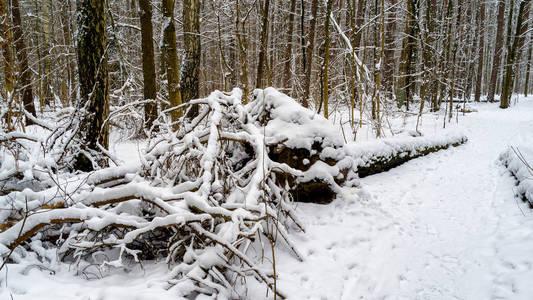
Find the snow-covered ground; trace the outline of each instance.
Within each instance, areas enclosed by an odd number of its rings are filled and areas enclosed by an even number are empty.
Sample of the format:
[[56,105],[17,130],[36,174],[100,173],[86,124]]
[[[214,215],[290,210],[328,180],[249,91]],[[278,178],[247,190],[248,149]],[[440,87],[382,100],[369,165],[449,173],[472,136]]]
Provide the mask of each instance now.
[[510,145],[533,143],[533,98],[521,100],[518,105],[505,111],[497,108],[497,104],[478,104],[478,111],[459,121],[470,141],[465,145],[419,158],[387,172],[361,179],[364,191],[347,191],[343,199],[338,199],[328,206],[300,204],[299,211],[307,226],[307,234],[300,234],[298,245],[307,258],[304,263],[297,263],[287,255],[279,255],[277,265],[280,275],[280,287],[293,299],[533,299],[533,211],[515,197],[515,181],[497,158]]
[[[305,258],[305,262],[299,262],[287,251],[279,249],[276,254],[276,268],[279,276],[278,287],[291,299],[533,299],[533,212],[515,196],[515,180],[497,158],[512,145],[533,145],[533,98],[519,100],[517,105],[507,110],[500,110],[497,104],[477,104],[478,112],[459,117],[459,123],[447,127],[458,127],[468,136],[469,142],[462,146],[438,152],[409,162],[390,171],[361,179],[362,189],[345,189],[343,195],[328,205],[298,204],[299,216],[306,225],[306,233],[293,233],[293,237]],[[118,272],[102,278],[97,268],[87,267],[76,277],[74,266],[62,265],[54,272],[25,265],[9,265],[0,274],[0,300],[55,299],[105,300],[118,299],[175,299],[174,295],[162,287],[167,269],[164,264],[142,266],[128,274]],[[139,153],[137,143],[129,141],[111,148],[126,161],[135,160]],[[441,131],[442,119],[434,115],[426,115],[422,121],[422,131],[428,136]],[[249,299],[263,299],[267,290],[263,287],[257,288],[250,282]],[[414,129],[415,118],[406,119],[407,129]],[[399,127],[405,120],[391,120]]]

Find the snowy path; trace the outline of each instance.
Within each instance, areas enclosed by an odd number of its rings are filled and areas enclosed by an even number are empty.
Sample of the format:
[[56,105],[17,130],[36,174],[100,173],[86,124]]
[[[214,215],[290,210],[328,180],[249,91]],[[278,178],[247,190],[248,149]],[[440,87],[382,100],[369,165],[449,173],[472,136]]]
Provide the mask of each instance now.
[[297,236],[300,249],[308,258],[300,265],[285,253],[277,257],[281,288],[293,299],[533,299],[533,211],[514,197],[514,180],[497,161],[500,153],[515,142],[533,141],[533,103],[531,99],[505,111],[498,110],[496,104],[482,105],[479,112],[462,119],[460,124],[470,139],[466,145],[453,149],[436,153],[407,163],[388,172],[362,179],[362,184],[368,195],[361,200],[357,196],[347,195],[327,206],[303,205],[299,207],[307,226],[307,234]]

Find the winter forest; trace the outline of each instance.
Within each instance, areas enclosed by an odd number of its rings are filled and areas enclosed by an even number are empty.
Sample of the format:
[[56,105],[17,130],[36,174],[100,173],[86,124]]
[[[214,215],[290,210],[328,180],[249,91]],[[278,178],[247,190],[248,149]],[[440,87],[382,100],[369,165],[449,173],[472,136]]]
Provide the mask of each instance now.
[[533,28],[533,5],[530,0],[6,0],[0,2],[0,300],[240,299],[533,299]]

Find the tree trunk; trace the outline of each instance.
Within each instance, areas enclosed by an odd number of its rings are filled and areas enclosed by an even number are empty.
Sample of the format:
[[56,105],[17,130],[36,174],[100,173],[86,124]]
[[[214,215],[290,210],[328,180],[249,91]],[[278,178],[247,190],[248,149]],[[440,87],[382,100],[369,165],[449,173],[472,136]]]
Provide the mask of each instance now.
[[246,38],[245,25],[245,20],[241,19],[240,10],[239,0],[236,0],[236,16],[235,27],[237,39],[237,43],[239,55],[239,59],[241,71],[240,72],[241,77],[240,80],[243,87],[243,94],[242,98],[244,104],[247,104],[249,96],[248,64],[248,60],[247,56],[248,52],[248,46]]
[[485,41],[484,35],[485,31],[485,0],[480,0],[481,4],[480,3],[480,8],[478,16],[478,27],[479,25],[478,34],[478,45],[479,49],[478,56],[478,64],[476,80],[476,85],[475,92],[474,101],[479,102],[480,100],[482,84],[483,74],[484,53]]
[[361,46],[362,35],[363,33],[362,27],[365,20],[365,18],[366,0],[358,0],[358,5],[356,19],[356,27],[353,29],[357,32],[354,36],[354,41],[352,41],[355,50],[359,50]]
[[10,95],[13,91],[15,82],[13,72],[13,64],[14,60],[11,46],[12,40],[11,29],[9,24],[8,7],[5,0],[0,0],[0,34],[1,39],[0,43],[2,52],[3,59],[4,75],[5,88],[6,92],[6,99],[9,99]]
[[302,100],[302,104],[305,108],[309,106],[309,100],[311,81],[313,57],[315,38],[316,22],[318,7],[318,0],[313,0],[311,9],[312,19],[310,20],[309,43],[307,49],[307,56],[305,80],[304,92]]
[[[517,71],[519,75],[520,74],[519,72],[521,68],[521,66],[520,62],[522,57],[522,52],[526,52],[526,49],[524,49],[527,33],[528,32],[531,3],[530,1],[526,1],[529,2],[525,4],[525,8],[523,14],[521,27],[520,32],[519,41],[515,62],[516,60],[516,73]],[[515,90],[514,92],[519,93],[518,89],[519,85],[517,82]]]
[[515,73],[515,65],[522,26],[527,5],[529,5],[530,0],[523,0],[520,2],[518,15],[516,23],[515,35],[511,37],[512,29],[512,21],[513,1],[511,1],[511,5],[509,14],[508,33],[508,51],[505,68],[505,72],[504,79],[502,83],[502,93],[500,101],[500,108],[504,109],[509,107],[511,97],[513,89],[513,85]]
[[[18,87],[20,87],[20,93],[22,96],[22,100],[24,109],[34,116],[36,116],[36,111],[33,99],[32,82],[32,78],[31,71],[28,65],[28,61],[22,28],[22,24],[19,4],[19,0],[12,0],[12,11],[14,28],[13,29],[13,37],[15,41],[16,55],[19,66],[19,70]],[[34,124],[31,120],[27,119],[26,122],[27,125]]]
[[288,21],[288,30],[287,45],[285,59],[286,59],[284,67],[283,82],[287,88],[290,88],[293,92],[292,94],[294,95],[293,87],[291,82],[292,74],[291,70],[292,54],[293,30],[294,32],[294,19],[296,7],[296,0],[290,0],[290,9]]
[[256,82],[256,88],[264,88],[264,82],[263,84],[264,76],[264,72],[266,61],[266,55],[268,44],[268,32],[269,28],[268,27],[270,0],[265,0],[263,7],[262,16],[262,23],[261,34],[260,47],[258,57],[257,73]]
[[[183,103],[179,83],[179,72],[176,41],[176,31],[174,21],[174,0],[163,0],[162,7],[164,20],[163,37],[163,48],[166,71],[166,76],[168,88],[169,100],[170,107],[175,107]],[[173,110],[171,113],[171,119],[174,124],[182,115],[181,110]],[[175,125],[173,129],[177,129],[177,125]]]
[[[393,78],[394,74],[395,64],[394,59],[395,47],[394,43],[396,27],[396,9],[392,8],[386,14],[387,18],[386,22],[384,58],[383,64],[383,76],[382,85],[383,85],[385,94],[388,99],[392,97],[394,82]],[[396,6],[397,0],[390,0],[390,7]]]
[[494,96],[498,79],[499,69],[500,69],[501,57],[503,45],[503,32],[504,22],[505,4],[505,0],[499,0],[498,5],[497,27],[496,32],[496,37],[495,39],[496,43],[494,51],[492,69],[488,95],[487,96],[487,101],[494,102]]
[[326,5],[326,12],[324,28],[325,34],[325,49],[323,65],[323,80],[322,84],[323,92],[324,116],[327,119],[329,116],[329,80],[328,76],[330,47],[330,43],[329,28],[330,22],[331,8],[333,0],[327,0]]
[[[109,141],[109,125],[104,123],[108,116],[109,112],[109,89],[107,63],[106,42],[106,10],[104,1],[96,0],[77,0],[78,18],[78,43],[77,54],[79,75],[80,93],[80,100],[78,109],[86,108],[85,116],[82,121],[80,129],[81,139],[84,146],[93,151],[100,152],[100,146],[107,149]],[[77,157],[75,164],[76,169],[84,171],[88,171],[92,170],[92,164],[85,155],[81,154]],[[107,166],[107,161],[104,160],[96,162],[102,167]]]
[[[66,66],[64,72],[66,76],[62,81],[62,89],[64,89],[62,99],[64,107],[68,107],[72,103],[75,101],[76,97],[75,66],[74,60],[70,57],[72,41],[71,24],[69,16],[70,12],[70,1],[67,1],[67,3],[62,5],[61,10],[60,17],[62,25],[61,27],[62,29],[63,41],[65,46],[64,49],[66,55],[65,59],[67,68]],[[66,85],[68,80],[68,86]]]
[[300,26],[300,32],[301,30],[300,38],[302,53],[302,70],[305,75],[306,71],[306,64],[307,60],[306,57],[305,34],[305,0],[301,0],[301,5]]
[[[200,0],[183,0],[183,16],[184,44],[185,56],[182,68],[180,85],[182,100],[184,103],[199,98],[199,77],[201,58],[200,27]],[[192,116],[196,115],[198,107],[194,105],[191,111]]]
[[405,27],[405,32],[406,36],[403,41],[399,73],[399,77],[396,95],[399,107],[406,105],[406,109],[409,110],[409,103],[413,93],[412,67],[415,58],[417,30],[418,10],[418,0],[407,0],[407,9]]
[[529,85],[531,69],[533,47],[531,44],[529,47],[527,62],[525,78],[524,89],[524,94],[527,98],[529,90]]
[[[156,70],[154,58],[153,38],[152,17],[152,10],[150,0],[139,0],[139,14],[141,26],[142,52],[143,78],[143,95],[145,100],[156,100],[157,89],[156,84]],[[157,117],[157,103],[153,102],[154,103],[148,103],[144,105],[144,110],[145,128],[149,130],[151,128],[154,121]]]

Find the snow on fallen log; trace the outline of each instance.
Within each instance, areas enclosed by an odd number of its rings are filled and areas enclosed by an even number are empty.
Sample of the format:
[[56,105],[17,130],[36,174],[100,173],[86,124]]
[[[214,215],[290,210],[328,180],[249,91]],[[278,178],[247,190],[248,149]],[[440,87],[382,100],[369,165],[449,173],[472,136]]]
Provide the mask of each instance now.
[[345,146],[346,155],[352,158],[354,163],[352,167],[360,178],[378,173],[383,172],[400,165],[412,159],[426,155],[440,150],[458,146],[467,142],[467,137],[462,134],[448,134],[448,135],[429,137],[419,136],[415,137],[409,136],[404,136],[384,139],[361,143],[350,143]]
[[511,147],[500,155],[500,160],[517,180],[517,191],[524,201],[529,202],[529,206],[533,208],[533,148],[523,147]]
[[318,203],[328,203],[332,201],[342,186],[356,185],[359,178],[385,171],[418,157],[453,146],[461,145],[467,141],[467,136],[458,133],[432,137],[416,136],[401,136],[360,143],[352,142],[346,143],[340,127],[332,123],[320,115],[299,105],[295,100],[271,88],[255,91],[256,103],[263,103],[256,108],[261,110],[262,119],[266,120],[265,131],[266,138],[270,141],[278,141],[270,147],[269,155],[272,160],[286,164],[292,168],[302,171],[304,176],[289,178],[291,185],[291,192],[295,201]]

